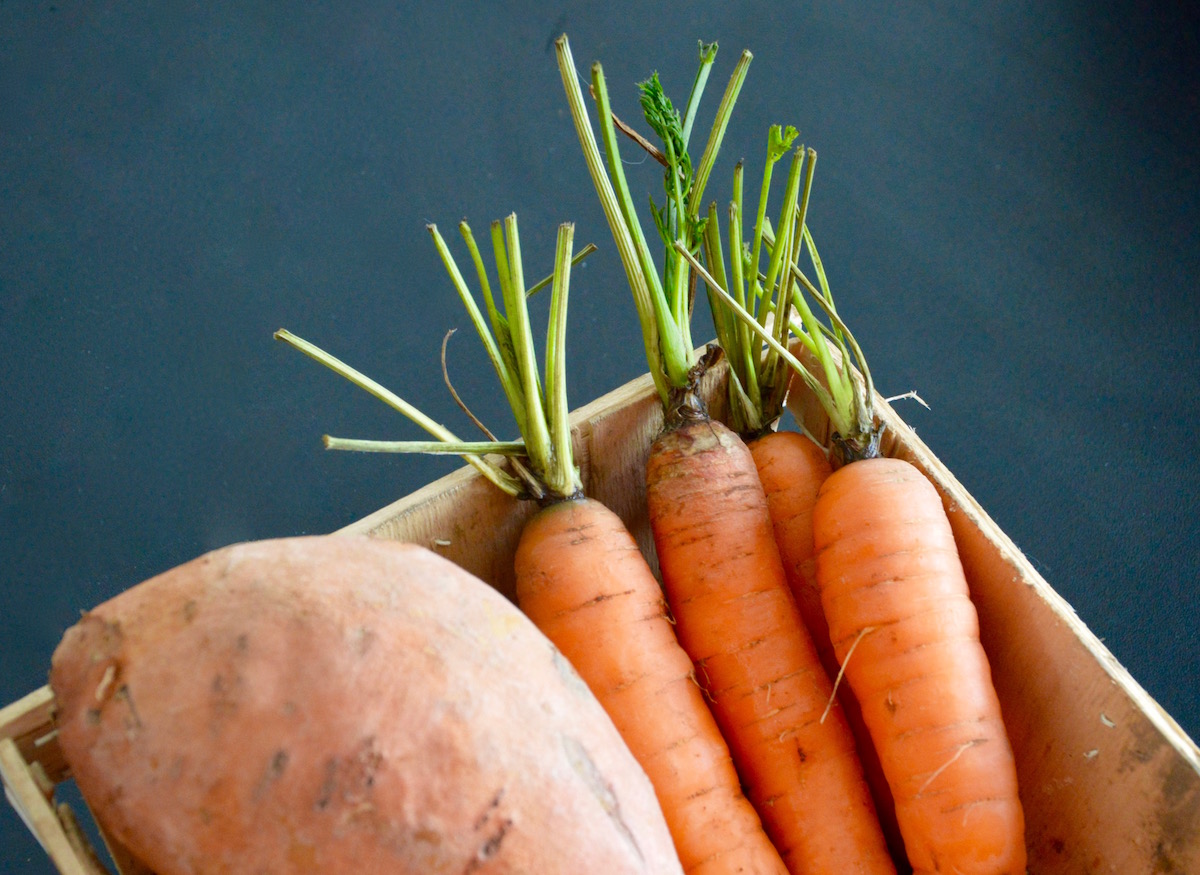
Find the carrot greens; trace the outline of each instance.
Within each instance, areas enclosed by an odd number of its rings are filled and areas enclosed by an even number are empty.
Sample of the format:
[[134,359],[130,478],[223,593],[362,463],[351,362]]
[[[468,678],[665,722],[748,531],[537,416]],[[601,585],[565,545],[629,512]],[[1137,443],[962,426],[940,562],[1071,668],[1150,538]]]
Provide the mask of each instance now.
[[[433,242],[495,371],[523,439],[516,441],[464,441],[386,388],[310,342],[281,329],[274,335],[376,396],[431,434],[436,441],[386,441],[324,437],[328,449],[376,452],[411,452],[461,455],[502,491],[515,497],[542,500],[570,497],[582,490],[579,475],[573,461],[565,379],[565,331],[571,266],[595,248],[589,245],[572,259],[574,228],[569,222],[559,226],[553,272],[548,280],[551,292],[543,377],[539,370],[527,301],[532,292],[525,284],[517,219],[514,214],[490,226],[499,296],[493,289],[483,257],[467,222],[458,226],[476,270],[484,305],[482,310],[436,225],[428,225]],[[510,457],[507,469],[488,456]]]
[[[837,313],[826,272],[806,221],[817,155],[814,149],[793,145],[798,136],[794,127],[770,127],[758,202],[748,240],[743,198],[744,166],[735,166],[731,198],[727,212],[728,263],[714,202],[701,229],[704,263],[698,258],[695,247],[684,235],[673,241],[672,249],[707,286],[718,342],[729,360],[729,400],[732,425],[738,433],[751,437],[771,430],[782,412],[792,372],[802,379],[828,414],[836,435],[835,444],[847,460],[877,454],[881,426],[875,421],[871,375],[859,347]],[[791,151],[784,196],[774,225],[767,214],[775,166]],[[788,338],[793,336],[815,361],[823,379],[818,378],[791,351]],[[801,267],[801,255],[808,254],[816,280],[815,284]]]
[[666,96],[656,75],[641,85],[641,102],[646,122],[662,141],[665,200],[661,207],[651,201],[651,213],[663,245],[663,270],[659,272],[635,208],[621,160],[613,112],[602,67],[598,62],[591,67],[591,83],[605,155],[600,155],[566,36],[556,41],[558,63],[570,109],[589,171],[614,238],[637,309],[650,373],[665,407],[673,408],[672,396],[687,392],[697,377],[690,326],[695,284],[688,260],[676,249],[676,241],[683,241],[685,253],[699,252],[707,217],[701,219],[698,209],[752,56],[749,52],[742,53],[724,93],[699,162],[693,165],[687,145],[717,48],[715,44],[701,44],[699,69],[682,119]]

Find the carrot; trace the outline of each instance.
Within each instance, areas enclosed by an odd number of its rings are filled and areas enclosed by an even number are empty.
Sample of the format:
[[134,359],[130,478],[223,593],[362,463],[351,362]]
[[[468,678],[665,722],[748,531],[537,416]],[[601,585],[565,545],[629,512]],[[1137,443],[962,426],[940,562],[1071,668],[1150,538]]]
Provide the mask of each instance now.
[[[814,255],[820,291],[796,269],[793,297],[805,329],[798,335],[814,355],[827,381],[825,386],[709,276],[704,279],[740,319],[795,369],[829,413],[837,470],[821,485],[813,511],[815,575],[833,647],[845,679],[854,693],[892,793],[908,859],[916,873],[961,873],[965,875],[1022,875],[1025,871],[1024,817],[1017,786],[1015,763],[979,634],[978,620],[944,509],[933,485],[909,462],[879,456],[881,429],[873,413],[873,383],[859,348],[838,316],[809,233],[803,239]],[[801,288],[824,309],[831,326],[818,323]],[[851,373],[851,361],[859,363],[862,383]]]
[[696,664],[753,800],[791,872],[889,872],[893,869],[862,773],[853,740],[839,713],[823,723],[820,719],[833,690],[790,592],[770,526],[765,498],[748,449],[731,431],[715,422],[689,424],[667,432],[653,445],[647,472],[649,509],[666,592],[678,624],[680,640]]
[[594,500],[559,502],[535,515],[524,529],[516,558],[518,604],[541,630],[556,643],[589,684],[654,784],[686,873],[786,872],[777,850],[769,842],[758,817],[742,793],[728,748],[694,680],[691,662],[677,640],[657,581],[619,517]]
[[[653,786],[684,871],[692,875],[781,875],[786,869],[741,788],[728,747],[692,676],[692,664],[678,642],[656,578],[620,518],[601,503],[584,497],[573,455],[565,389],[565,328],[573,230],[569,224],[560,228],[552,291],[544,387],[536,370],[515,216],[508,218],[502,231],[493,225],[503,310],[497,306],[470,229],[463,223],[460,227],[476,265],[488,314],[490,329],[439,233],[431,226],[434,241],[486,347],[514,413],[523,442],[474,444],[460,441],[422,418],[416,419],[442,442],[435,448],[422,443],[326,440],[330,447],[365,450],[464,452],[512,497],[536,499],[542,506],[523,527],[515,559],[517,604],[569,660],[599,700]],[[310,345],[304,350],[364,386],[366,380]],[[508,471],[479,456],[479,452],[501,452],[513,456]]]
[[591,77],[608,161],[607,174],[590,128],[566,39],[557,42],[560,69],[587,163],[622,258],[639,314],[652,375],[664,406],[664,430],[651,446],[647,468],[647,502],[666,595],[677,624],[679,639],[693,661],[750,797],[790,872],[894,872],[856,756],[853,740],[839,714],[824,722],[819,719],[833,690],[789,590],[767,512],[766,500],[748,448],[728,427],[708,417],[695,386],[712,357],[694,361],[689,331],[694,276],[684,255],[699,247],[702,228],[697,208],[749,60],[746,52],[730,80],[701,161],[693,168],[685,148],[699,96],[694,87],[685,118],[679,119],[654,77],[643,86],[642,102],[647,121],[664,143],[667,203],[655,212],[655,220],[666,247],[663,277],[657,275],[625,182],[602,70],[594,64]]
[[[792,373],[786,360],[760,343],[752,331],[733,316],[711,287],[709,294],[718,340],[730,362],[727,386],[731,423],[749,447],[766,496],[770,518],[789,585],[827,675],[837,677],[839,670],[815,579],[812,516],[819,488],[833,470],[824,450],[806,435],[777,430]],[[799,147],[792,152],[782,208],[774,230],[766,214],[774,166],[798,138],[794,128],[771,127],[758,207],[750,229],[743,226],[743,165],[735,167],[732,199],[728,211],[729,252],[735,257],[726,270],[716,205],[711,205],[704,235],[705,258],[718,284],[729,287],[738,302],[765,327],[770,316],[773,335],[782,343],[790,332],[792,271],[804,247],[807,214],[816,160],[816,151]],[[890,791],[854,695],[846,685],[839,685],[836,700],[850,728],[892,857],[904,861],[904,851]],[[760,271],[759,258],[764,249],[770,253],[765,272]]]
[[[728,395],[731,424],[749,447],[767,498],[772,524],[790,586],[828,674],[838,673],[812,572],[813,563],[811,515],[819,487],[832,470],[825,452],[813,441],[797,433],[776,431],[783,409],[791,373],[787,361],[762,345],[748,327],[736,319],[710,286],[709,294],[719,343],[729,361]],[[771,127],[759,202],[750,241],[744,241],[742,197],[743,164],[735,168],[732,198],[728,210],[729,252],[735,255],[727,271],[715,203],[710,208],[703,241],[706,261],[717,286],[729,290],[765,330],[771,316],[770,330],[780,343],[789,335],[791,266],[800,251],[816,157],[815,151],[801,146],[793,151],[778,226],[779,247],[766,212],[774,165],[789,151],[797,136],[794,128]],[[771,252],[765,273],[759,271],[759,259],[765,243]]]
[[[818,578],[835,648],[861,704],[893,792],[911,863],[916,872],[1025,873],[1023,816],[1017,790],[1014,761],[978,631],[978,622],[941,500],[927,478],[903,460],[872,458],[844,466],[824,484],[814,515]],[[857,641],[853,658],[846,657]]]
[[835,678],[840,667],[834,655],[815,577],[812,517],[819,489],[833,470],[822,448],[806,436],[793,431],[773,431],[748,443],[766,496],[776,541],[781,553],[790,586],[828,674]]
[[[792,431],[774,431],[754,440],[749,445],[766,495],[776,542],[780,549],[788,582],[816,646],[821,663],[828,675],[836,678],[840,672],[839,658],[834,649],[816,580],[813,516],[820,488],[833,471],[823,449],[808,437]],[[840,684],[837,689],[837,701],[854,736],[859,757],[890,852],[894,859],[906,859],[891,790],[872,742],[858,702],[849,684]]]

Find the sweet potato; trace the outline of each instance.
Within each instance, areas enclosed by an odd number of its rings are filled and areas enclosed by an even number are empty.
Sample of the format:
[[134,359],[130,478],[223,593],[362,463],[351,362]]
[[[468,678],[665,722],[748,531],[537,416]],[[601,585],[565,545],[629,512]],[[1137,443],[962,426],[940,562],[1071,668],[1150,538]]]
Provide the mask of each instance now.
[[669,873],[681,871],[653,791],[606,715],[563,657],[512,604],[479,580],[424,548],[358,537],[318,536],[247,543],[217,550],[136,586],[85,614],[65,635],[52,660],[51,684],[59,704],[60,744],[79,787],[101,824],[158,874],[195,873],[389,872]]

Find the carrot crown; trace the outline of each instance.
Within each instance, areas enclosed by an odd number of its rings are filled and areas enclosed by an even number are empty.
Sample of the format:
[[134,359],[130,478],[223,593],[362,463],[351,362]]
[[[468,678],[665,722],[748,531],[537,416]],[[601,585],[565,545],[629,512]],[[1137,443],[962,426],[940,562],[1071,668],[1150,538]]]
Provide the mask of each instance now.
[[[564,222],[558,232],[553,275],[528,288],[525,284],[516,215],[491,223],[494,260],[499,282],[499,301],[494,294],[481,253],[467,222],[458,225],[476,270],[484,302],[482,311],[435,224],[428,225],[434,244],[482,342],[512,410],[521,437],[520,441],[499,441],[480,421],[470,416],[489,440],[466,442],[393,393],[315,345],[281,328],[275,335],[372,394],[430,433],[435,441],[385,441],[324,437],[328,449],[374,452],[411,452],[461,455],[501,490],[515,497],[546,502],[578,496],[583,488],[574,462],[565,379],[565,331],[571,266],[596,248],[589,245],[572,259],[574,225]],[[550,316],[546,342],[544,380],[539,372],[526,298],[547,285],[551,286]],[[497,456],[510,458],[507,468],[494,460]],[[455,401],[467,409],[450,386]],[[445,374],[445,341],[441,359]]]
[[[557,59],[571,113],[588,168],[618,250],[637,309],[650,372],[663,403],[669,413],[693,387],[704,362],[694,361],[690,324],[696,282],[690,260],[700,249],[707,217],[701,218],[698,209],[752,56],[748,51],[742,54],[726,88],[699,162],[693,166],[687,145],[718,46],[700,43],[700,64],[683,116],[672,106],[655,75],[641,85],[641,104],[646,122],[662,142],[662,149],[656,148],[613,115],[602,67],[597,61],[591,68],[591,92],[595,100],[605,157],[601,156],[590,122],[566,35],[556,41]],[[616,133],[618,126],[665,166],[665,199],[661,208],[651,200],[651,214],[663,246],[663,270],[659,271],[635,209],[622,164]]]

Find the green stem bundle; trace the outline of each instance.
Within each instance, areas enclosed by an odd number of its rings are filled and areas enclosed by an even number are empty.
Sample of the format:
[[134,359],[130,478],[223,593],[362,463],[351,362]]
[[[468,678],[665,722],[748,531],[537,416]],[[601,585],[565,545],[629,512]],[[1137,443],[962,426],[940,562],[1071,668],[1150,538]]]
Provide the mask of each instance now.
[[[404,400],[315,345],[282,329],[275,335],[382,400],[431,434],[436,441],[385,441],[324,437],[326,448],[367,452],[410,452],[460,455],[506,494],[542,501],[573,497],[581,491],[581,481],[573,460],[565,375],[565,331],[571,267],[579,258],[572,259],[574,228],[569,222],[559,226],[551,285],[550,315],[546,340],[544,380],[539,371],[527,302],[532,290],[526,288],[516,215],[490,226],[500,296],[495,295],[479,247],[469,226],[464,221],[458,226],[476,270],[485,307],[480,308],[437,226],[428,225],[433,242],[488,356],[516,420],[521,441],[463,441]],[[487,457],[508,456],[514,474]],[[580,258],[595,249],[590,245],[580,252]]]
[[600,63],[591,67],[591,82],[605,154],[600,156],[566,36],[556,40],[558,63],[568,102],[587,165],[616,244],[638,312],[649,369],[664,406],[670,406],[673,395],[690,388],[696,377],[690,325],[693,300],[694,279],[687,259],[675,249],[675,241],[682,240],[688,253],[699,252],[705,221],[699,218],[699,205],[752,57],[748,51],[742,54],[723,95],[699,163],[693,168],[687,147],[701,97],[716,53],[716,44],[701,44],[699,69],[682,120],[666,98],[655,76],[642,85],[642,104],[647,122],[662,140],[666,167],[664,183],[667,199],[662,208],[650,205],[664,248],[664,267],[660,274],[643,231],[624,172],[608,90]]

